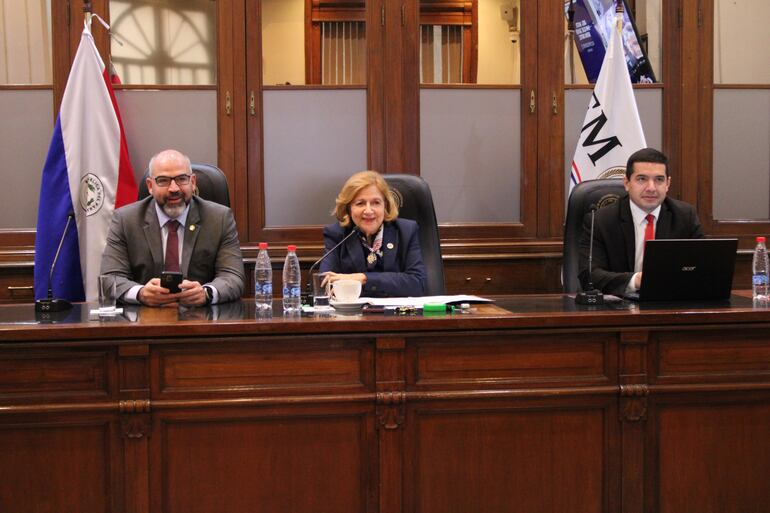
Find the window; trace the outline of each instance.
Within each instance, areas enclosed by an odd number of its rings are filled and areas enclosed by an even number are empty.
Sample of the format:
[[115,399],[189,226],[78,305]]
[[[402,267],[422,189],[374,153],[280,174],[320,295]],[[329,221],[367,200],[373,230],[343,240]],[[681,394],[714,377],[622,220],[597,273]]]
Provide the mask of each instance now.
[[112,63],[122,83],[144,85],[211,85],[216,83],[216,63],[215,16],[216,2],[209,0],[170,0],[160,1],[138,0],[111,0],[110,5],[110,15],[113,33],[120,39],[113,39],[111,49]]

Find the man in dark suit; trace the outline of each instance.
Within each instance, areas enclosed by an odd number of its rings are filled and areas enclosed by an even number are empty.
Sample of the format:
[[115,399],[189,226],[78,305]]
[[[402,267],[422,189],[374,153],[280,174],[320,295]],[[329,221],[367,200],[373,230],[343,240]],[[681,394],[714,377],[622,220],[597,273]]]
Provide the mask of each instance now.
[[[627,163],[624,184],[627,194],[614,203],[598,210],[595,215],[593,251],[593,268],[590,276],[594,286],[605,293],[621,296],[637,292],[641,285],[644,242],[650,239],[678,239],[703,238],[703,234],[695,209],[689,204],[666,197],[670,184],[670,177],[667,166],[668,160],[664,154],[652,148],[645,148],[631,155]],[[584,230],[580,242],[579,278],[582,286],[586,290],[589,279],[588,265],[590,220],[590,213],[586,217]]]
[[[240,298],[244,287],[245,275],[237,230],[231,210],[224,206],[193,196],[196,180],[188,158],[176,150],[164,150],[150,160],[147,184],[151,196],[117,210],[113,215],[101,264],[101,274],[114,274],[117,278],[116,294],[123,303],[156,306],[175,304],[194,306],[224,302]],[[177,293],[172,293],[160,284],[160,275],[163,271],[180,272],[184,278]]]

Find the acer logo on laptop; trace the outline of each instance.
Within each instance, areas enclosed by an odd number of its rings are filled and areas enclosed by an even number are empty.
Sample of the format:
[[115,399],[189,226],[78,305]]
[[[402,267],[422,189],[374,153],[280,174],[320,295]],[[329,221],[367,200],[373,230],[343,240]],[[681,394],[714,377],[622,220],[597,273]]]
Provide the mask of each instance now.
[[696,270],[696,266],[683,266],[681,269],[682,271],[687,272],[695,271]]

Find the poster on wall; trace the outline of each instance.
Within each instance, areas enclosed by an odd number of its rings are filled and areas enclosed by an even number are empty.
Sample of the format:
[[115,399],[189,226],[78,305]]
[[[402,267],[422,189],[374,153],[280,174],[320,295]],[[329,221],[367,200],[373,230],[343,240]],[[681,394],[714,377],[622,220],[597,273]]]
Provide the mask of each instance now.
[[[569,10],[570,4],[574,6],[575,41],[586,75],[590,83],[596,83],[609,41],[611,32],[615,26],[615,0],[565,0],[565,13]],[[625,55],[632,83],[655,83],[655,76],[645,50],[640,43],[640,38],[634,21],[627,6],[626,0],[622,0],[624,4],[622,38]]]

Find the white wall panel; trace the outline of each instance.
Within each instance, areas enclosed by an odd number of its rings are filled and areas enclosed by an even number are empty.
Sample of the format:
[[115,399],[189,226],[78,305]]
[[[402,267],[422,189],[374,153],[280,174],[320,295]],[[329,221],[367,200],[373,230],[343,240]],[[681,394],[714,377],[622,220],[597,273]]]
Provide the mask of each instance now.
[[512,89],[422,89],[420,97],[420,175],[430,184],[439,223],[467,222],[515,223],[520,220],[521,150],[520,110],[520,91]]
[[53,130],[53,96],[51,90],[0,90],[0,111],[2,118],[0,125],[0,179],[3,191],[0,203],[0,228],[28,229],[36,226],[41,177]]
[[367,164],[366,91],[357,89],[339,90],[269,90],[263,92],[264,126],[264,174],[266,226],[320,225],[335,222],[330,214],[337,194],[346,179],[355,172],[366,169]]
[[124,125],[131,162],[138,181],[143,176],[150,158],[159,151],[170,148],[176,149],[188,155],[193,162],[217,165],[217,130],[216,91],[210,90],[196,91],[174,90],[119,90],[116,94]]
[[714,90],[713,169],[713,210],[715,219],[726,220],[730,219],[765,220],[770,219],[770,89],[756,90]]

